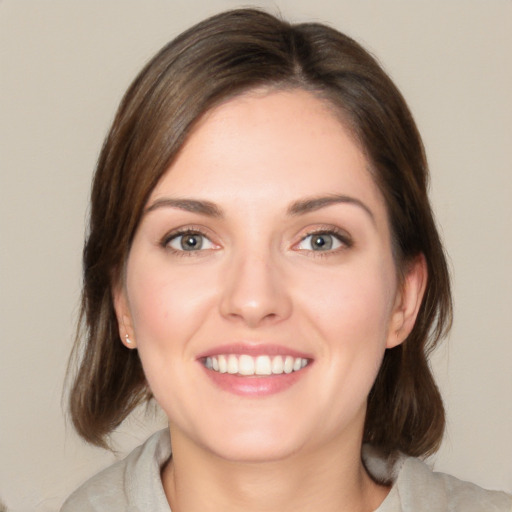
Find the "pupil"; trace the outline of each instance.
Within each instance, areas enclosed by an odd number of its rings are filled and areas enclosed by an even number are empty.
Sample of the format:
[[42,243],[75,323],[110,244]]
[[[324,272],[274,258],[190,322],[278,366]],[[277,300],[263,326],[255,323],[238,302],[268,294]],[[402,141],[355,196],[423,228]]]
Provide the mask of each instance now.
[[332,242],[328,236],[326,235],[317,235],[313,240],[313,248],[316,249],[330,249],[332,246]]
[[185,250],[191,250],[198,249],[202,246],[201,241],[199,237],[201,235],[188,235],[182,239],[182,248]]

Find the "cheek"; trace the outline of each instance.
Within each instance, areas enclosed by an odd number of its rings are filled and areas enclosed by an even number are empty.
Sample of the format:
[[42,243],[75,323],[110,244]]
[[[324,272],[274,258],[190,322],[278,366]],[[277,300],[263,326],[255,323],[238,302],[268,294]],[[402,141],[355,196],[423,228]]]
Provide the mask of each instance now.
[[187,373],[195,364],[195,358],[193,342],[195,334],[205,322],[211,310],[212,299],[216,285],[213,274],[209,272],[201,272],[191,267],[171,270],[168,264],[153,260],[150,264],[134,265],[128,271],[129,278],[126,285],[137,347],[147,381],[156,400],[169,416],[175,418],[185,417],[182,398],[193,393],[194,384]]
[[395,297],[396,283],[393,266],[385,262],[375,262],[371,264],[336,269],[329,273],[310,275],[303,285],[302,301],[316,322],[318,327],[324,331],[327,338],[336,337],[341,345],[354,343],[358,340],[370,344],[374,341],[385,339]]
[[151,264],[137,266],[129,269],[127,287],[129,301],[138,347],[143,354],[147,348],[156,351],[187,351],[187,342],[205,320],[215,287],[214,278],[210,273],[198,270],[192,266],[179,269],[171,268],[166,262],[152,261]]
[[390,262],[378,260],[370,263],[338,269],[329,275],[317,276],[304,284],[309,293],[303,293],[302,308],[309,324],[323,341],[322,346],[324,359],[327,363],[330,378],[341,386],[357,389],[364,395],[369,391],[378,372],[386,346],[395,296],[396,282],[394,267]]
[[321,359],[323,379],[330,384],[318,390],[319,394],[318,401],[331,412],[325,418],[325,429],[335,429],[366,407],[366,400],[380,367],[385,350],[395,290],[395,281],[393,267],[386,264],[384,269],[379,265],[365,265],[358,271],[353,267],[347,272],[339,270],[323,281],[319,279],[313,279],[308,283],[309,295],[303,310],[313,331],[324,342],[319,344],[323,351]]

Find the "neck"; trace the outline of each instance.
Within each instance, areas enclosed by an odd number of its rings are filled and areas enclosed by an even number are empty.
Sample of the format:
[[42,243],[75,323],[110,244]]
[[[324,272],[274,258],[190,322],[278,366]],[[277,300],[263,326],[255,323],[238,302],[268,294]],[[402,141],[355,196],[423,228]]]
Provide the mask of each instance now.
[[162,472],[163,486],[173,512],[233,512],[241,510],[245,512],[306,512],[318,511],[327,512],[369,512],[375,510],[390,490],[373,482],[362,465],[360,454],[360,445],[340,447],[339,443],[334,442],[308,453],[294,454],[282,460],[263,462],[247,462],[229,461],[198,447],[178,432],[172,431],[173,456]]

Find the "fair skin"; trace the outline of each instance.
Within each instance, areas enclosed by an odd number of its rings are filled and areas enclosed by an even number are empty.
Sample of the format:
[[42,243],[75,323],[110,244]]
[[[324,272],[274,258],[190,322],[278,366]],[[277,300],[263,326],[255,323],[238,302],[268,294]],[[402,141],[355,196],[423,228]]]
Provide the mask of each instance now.
[[413,327],[425,286],[426,272],[422,257],[409,266],[405,278],[399,282],[392,254],[390,230],[384,200],[368,171],[369,163],[347,129],[325,103],[304,90],[250,92],[229,101],[208,113],[200,122],[171,167],[153,191],[130,250],[123,283],[113,289],[122,340],[127,333],[138,350],[150,388],[169,419],[173,457],[162,471],[162,482],[173,512],[218,511],[375,511],[389,490],[372,482],[361,462],[360,453],[367,398],[385,351],[403,341]]

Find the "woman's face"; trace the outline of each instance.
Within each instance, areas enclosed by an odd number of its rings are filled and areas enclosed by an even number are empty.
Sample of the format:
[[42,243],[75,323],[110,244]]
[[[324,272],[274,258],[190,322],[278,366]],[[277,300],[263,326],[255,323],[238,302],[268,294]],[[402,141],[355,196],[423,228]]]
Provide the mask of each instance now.
[[125,281],[114,293],[122,338],[127,332],[138,349],[149,386],[169,419],[172,435],[230,460],[272,460],[345,442],[360,442],[367,396],[377,374],[386,347],[394,346],[404,338],[404,289],[398,287],[384,199],[370,176],[367,160],[345,127],[324,103],[306,91],[251,92],[221,105],[203,118],[150,197],[128,257]]

